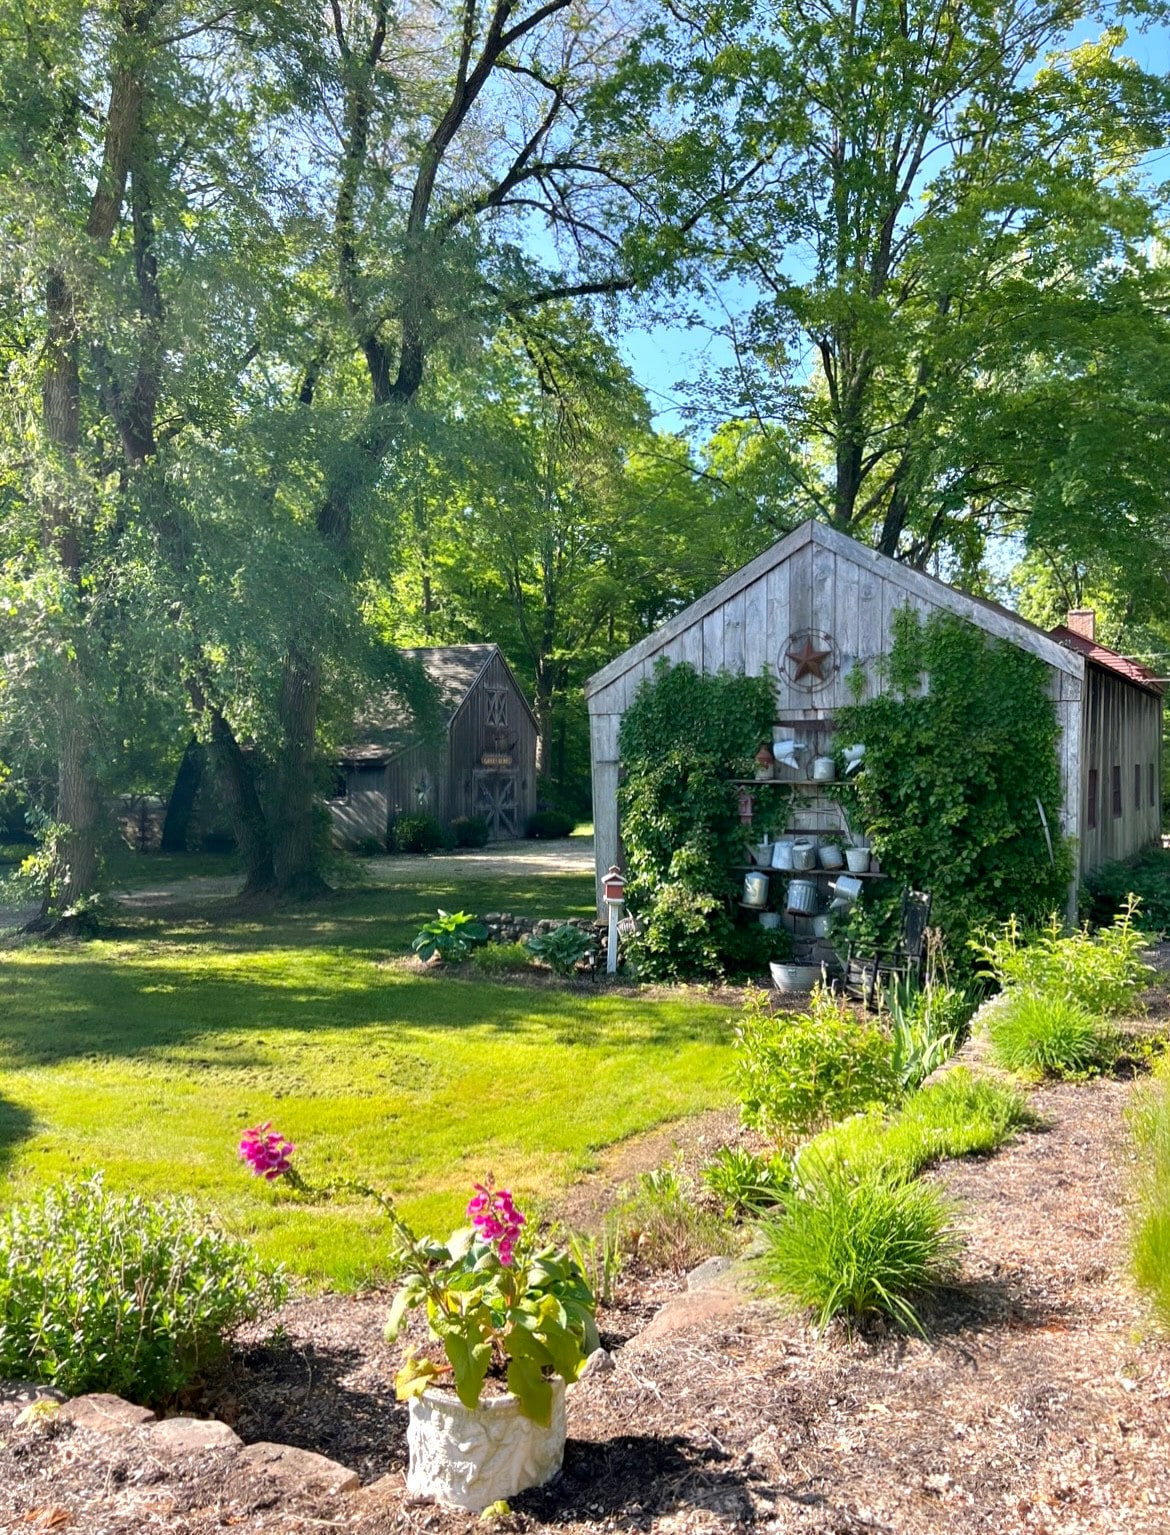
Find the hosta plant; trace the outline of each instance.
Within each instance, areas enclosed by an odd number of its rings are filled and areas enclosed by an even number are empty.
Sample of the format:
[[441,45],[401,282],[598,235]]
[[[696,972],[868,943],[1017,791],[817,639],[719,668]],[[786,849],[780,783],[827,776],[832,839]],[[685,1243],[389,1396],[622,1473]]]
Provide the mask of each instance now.
[[592,937],[568,922],[554,928],[546,934],[535,935],[524,940],[524,947],[533,957],[548,965],[556,975],[568,978],[574,974],[579,963],[584,960],[595,946]]
[[439,909],[437,918],[425,924],[412,942],[412,951],[424,962],[430,960],[437,953],[444,962],[459,962],[467,958],[477,944],[487,942],[488,928],[478,917],[464,912],[449,913]]

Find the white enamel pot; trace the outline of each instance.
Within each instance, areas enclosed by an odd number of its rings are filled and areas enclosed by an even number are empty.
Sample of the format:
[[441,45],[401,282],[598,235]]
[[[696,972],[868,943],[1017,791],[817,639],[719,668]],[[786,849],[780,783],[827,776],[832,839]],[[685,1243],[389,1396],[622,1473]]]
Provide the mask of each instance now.
[[817,901],[817,888],[813,881],[794,879],[789,884],[787,894],[787,911],[793,915],[811,915],[816,911]]
[[767,904],[769,884],[769,878],[767,874],[755,870],[745,873],[744,884],[743,904],[748,907],[763,908]]
[[814,934],[819,938],[825,938],[829,936],[832,930],[832,917],[830,912],[824,912],[814,916],[812,925]]

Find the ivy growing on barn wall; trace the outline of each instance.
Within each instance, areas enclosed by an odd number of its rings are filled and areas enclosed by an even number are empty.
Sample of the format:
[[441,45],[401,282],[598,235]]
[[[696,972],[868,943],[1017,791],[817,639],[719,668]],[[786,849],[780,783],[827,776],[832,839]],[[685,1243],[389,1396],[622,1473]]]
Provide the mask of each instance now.
[[[759,972],[769,958],[781,957],[789,945],[787,932],[767,932],[757,923],[735,924],[736,913],[748,834],[738,815],[739,790],[730,780],[751,774],[755,750],[771,739],[776,693],[772,677],[698,673],[692,666],[661,661],[641,687],[623,720],[618,744],[623,772],[618,799],[628,878],[626,894],[631,908],[641,919],[642,931],[630,947],[642,975],[656,979]],[[755,793],[757,817],[783,819],[785,786],[767,784]]]
[[[961,960],[967,936],[977,928],[1015,913],[1030,922],[1063,907],[1073,869],[1072,845],[1061,835],[1062,782],[1058,752],[1060,728],[1049,692],[1050,671],[1040,659],[950,614],[937,613],[923,623],[912,608],[896,614],[892,648],[883,663],[883,693],[838,711],[839,738],[866,743],[865,763],[855,782],[861,818],[883,868],[897,884],[932,891],[934,920],[944,931],[952,957]],[[1051,854],[1040,811],[1042,805],[1051,838]]]

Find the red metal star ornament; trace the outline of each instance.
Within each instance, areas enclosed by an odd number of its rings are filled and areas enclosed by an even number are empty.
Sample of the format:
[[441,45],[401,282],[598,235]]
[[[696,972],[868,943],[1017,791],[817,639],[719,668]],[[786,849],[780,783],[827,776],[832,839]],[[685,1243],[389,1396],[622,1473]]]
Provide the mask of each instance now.
[[832,649],[819,649],[812,636],[807,634],[799,647],[786,651],[786,659],[794,663],[792,674],[792,681],[797,684],[806,676],[823,683],[826,679],[825,663],[832,658]]

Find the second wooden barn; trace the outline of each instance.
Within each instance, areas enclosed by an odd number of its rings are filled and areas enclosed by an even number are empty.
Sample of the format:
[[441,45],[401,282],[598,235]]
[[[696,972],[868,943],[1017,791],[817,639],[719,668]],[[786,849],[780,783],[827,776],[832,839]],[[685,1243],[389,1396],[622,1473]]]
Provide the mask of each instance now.
[[400,816],[426,814],[447,825],[459,817],[481,816],[487,821],[491,840],[520,838],[536,808],[536,718],[498,646],[492,643],[406,649],[403,656],[420,662],[439,694],[442,719],[442,737],[433,745],[420,740],[408,711],[396,697],[387,698],[367,712],[355,733],[356,739],[339,754],[337,794],[328,802],[337,843],[352,846],[370,837],[383,844]]
[[[1039,657],[1049,669],[1049,692],[1061,728],[1062,832],[1078,840],[1080,873],[1110,859],[1128,856],[1158,839],[1160,828],[1162,689],[1150,673],[1073,628],[1048,633],[994,603],[981,600],[876,552],[820,522],[808,521],[598,672],[586,684],[590,721],[599,912],[601,875],[621,857],[617,794],[620,770],[619,733],[624,713],[658,661],[687,662],[703,672],[772,672],[777,681],[776,724],[811,744],[828,736],[836,710],[851,700],[847,679],[856,666],[880,689],[879,660],[890,650],[895,612],[908,605],[924,616],[943,609]],[[1084,630],[1088,619],[1069,617]]]

